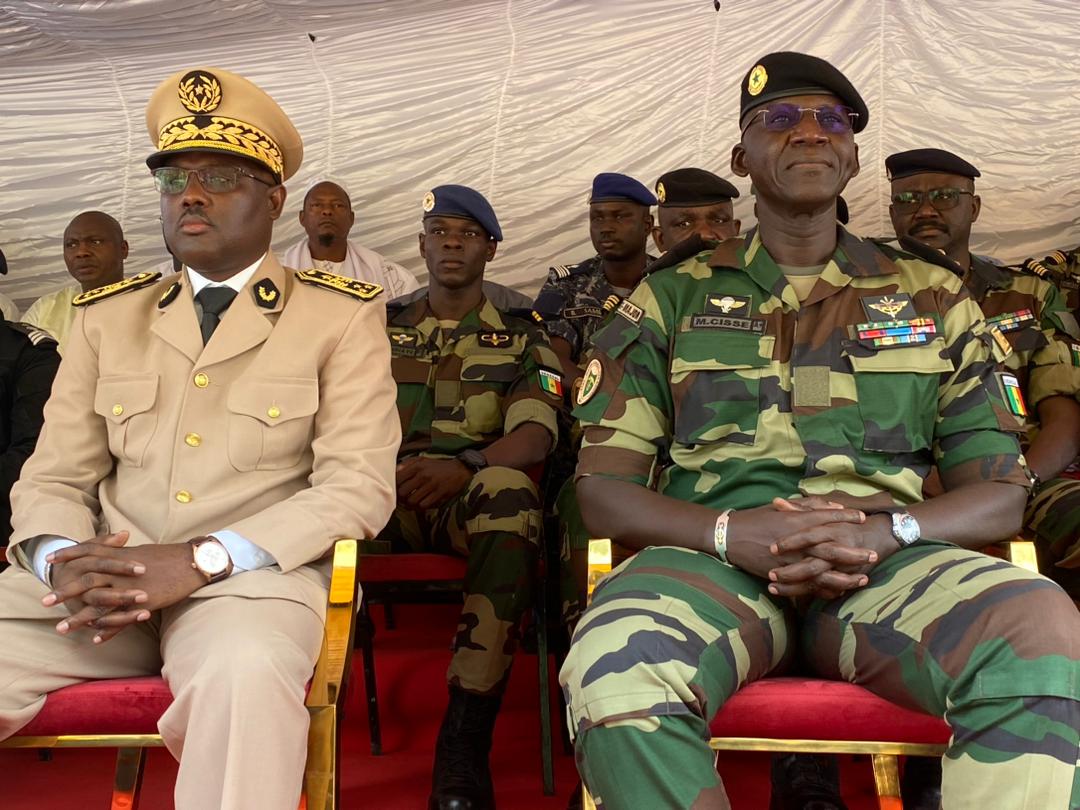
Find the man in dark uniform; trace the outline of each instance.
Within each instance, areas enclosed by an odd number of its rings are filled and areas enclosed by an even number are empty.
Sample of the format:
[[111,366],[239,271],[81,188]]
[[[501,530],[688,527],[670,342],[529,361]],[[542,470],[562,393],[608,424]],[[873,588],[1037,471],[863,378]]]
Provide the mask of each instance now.
[[734,217],[733,202],[741,194],[733,184],[711,172],[697,168],[681,168],[666,173],[659,177],[654,187],[657,201],[657,223],[652,230],[653,241],[659,251],[665,253],[695,233],[705,241],[718,241],[737,236],[741,227],[740,221]]
[[[584,434],[576,475],[583,516],[591,530],[640,551],[604,579],[579,622],[561,674],[583,779],[604,808],[729,808],[707,740],[710,719],[740,687],[801,662],[815,676],[855,682],[897,703],[943,716],[953,729],[944,772],[946,807],[1080,807],[1080,616],[1060,588],[1047,579],[977,551],[1017,531],[1030,482],[992,374],[1003,352],[959,279],[940,267],[857,238],[836,224],[836,197],[860,168],[854,135],[866,126],[868,107],[845,76],[819,57],[787,52],[766,55],[743,77],[739,141],[732,151],[732,171],[755,182],[759,225],[753,232],[648,275],[598,335],[575,403]],[[921,488],[932,465],[939,468],[946,492],[925,500]]]
[[60,362],[56,340],[44,331],[23,323],[10,323],[0,318],[0,533],[0,547],[6,547],[11,530],[10,490],[19,477],[23,464],[33,451],[44,420],[43,409],[50,395],[53,379]]
[[453,552],[468,558],[464,601],[448,673],[449,703],[437,740],[429,806],[432,810],[487,810],[495,805],[488,755],[497,713],[509,676],[521,618],[530,606],[541,523],[539,493],[525,471],[545,460],[557,437],[556,412],[563,400],[557,360],[542,329],[529,319],[529,310],[501,312],[486,299],[482,287],[485,264],[494,257],[502,232],[489,202],[472,188],[449,184],[435,188],[425,196],[420,249],[431,278],[426,294],[409,303],[391,302],[387,324],[403,439],[397,469],[397,508],[380,537],[392,550]]

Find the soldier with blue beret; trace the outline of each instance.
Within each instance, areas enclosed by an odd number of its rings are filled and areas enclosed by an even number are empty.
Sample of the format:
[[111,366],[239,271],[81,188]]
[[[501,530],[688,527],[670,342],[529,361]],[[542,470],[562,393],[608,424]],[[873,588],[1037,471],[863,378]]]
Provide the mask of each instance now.
[[492,241],[501,242],[503,238],[502,230],[492,207],[485,197],[476,190],[462,185],[449,184],[436,187],[425,196],[422,204],[425,220],[434,217],[442,217],[473,220],[481,226]]

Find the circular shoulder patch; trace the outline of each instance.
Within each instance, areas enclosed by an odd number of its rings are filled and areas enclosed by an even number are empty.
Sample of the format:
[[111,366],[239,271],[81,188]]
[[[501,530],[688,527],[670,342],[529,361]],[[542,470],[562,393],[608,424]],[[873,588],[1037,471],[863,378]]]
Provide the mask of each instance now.
[[424,213],[432,211],[435,206],[435,196],[433,192],[429,191],[424,197],[422,203]]
[[584,405],[595,395],[599,388],[599,385],[602,378],[602,364],[598,358],[593,358],[588,364],[580,386],[578,390],[576,401],[576,405]]
[[752,70],[748,78],[747,91],[752,96],[758,96],[764,89],[768,80],[768,76],[766,70],[762,64],[758,64]]

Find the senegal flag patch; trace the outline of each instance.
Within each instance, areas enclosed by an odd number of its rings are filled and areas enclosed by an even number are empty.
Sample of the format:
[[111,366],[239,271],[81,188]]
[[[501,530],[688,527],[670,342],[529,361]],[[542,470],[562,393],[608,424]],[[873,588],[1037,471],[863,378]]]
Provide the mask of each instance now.
[[539,371],[540,386],[546,392],[556,397],[563,398],[563,387],[561,377],[558,373],[541,367]]
[[1028,412],[1017,377],[1008,373],[1000,373],[999,376],[1005,401],[1010,410],[1015,416],[1026,417]]

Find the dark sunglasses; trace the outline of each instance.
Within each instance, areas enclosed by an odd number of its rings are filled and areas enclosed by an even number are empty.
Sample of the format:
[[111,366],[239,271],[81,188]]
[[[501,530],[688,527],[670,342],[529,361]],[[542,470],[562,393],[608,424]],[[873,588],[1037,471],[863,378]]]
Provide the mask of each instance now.
[[926,191],[915,191],[899,192],[892,195],[891,202],[896,211],[903,214],[909,214],[914,213],[922,207],[924,200],[928,199],[933,208],[939,211],[949,210],[958,206],[962,195],[973,195],[974,192],[952,187],[933,189]]
[[804,114],[811,113],[821,130],[829,134],[841,134],[851,131],[858,114],[845,105],[825,105],[807,108],[788,103],[776,103],[757,111],[744,128],[744,132],[760,115],[765,129],[772,132],[783,132],[793,128],[799,124]]
[[173,195],[181,193],[187,188],[191,175],[195,175],[206,192],[215,194],[233,191],[239,183],[241,177],[248,177],[271,187],[277,184],[267,181],[238,167],[228,166],[213,166],[196,169],[189,169],[173,166],[166,166],[153,169],[152,173],[157,191],[162,194]]

